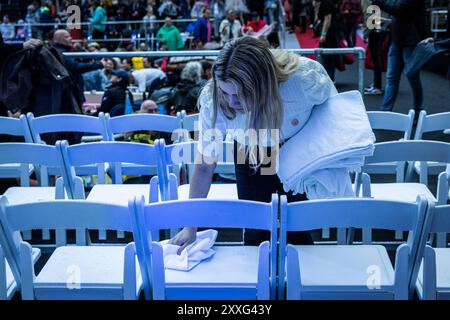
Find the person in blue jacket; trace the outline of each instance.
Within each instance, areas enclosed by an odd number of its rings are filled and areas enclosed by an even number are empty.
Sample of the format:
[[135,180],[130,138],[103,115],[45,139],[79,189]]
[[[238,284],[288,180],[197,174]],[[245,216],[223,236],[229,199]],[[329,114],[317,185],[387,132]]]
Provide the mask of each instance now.
[[210,20],[210,16],[211,12],[210,9],[205,9],[202,17],[199,17],[195,23],[194,32],[194,41],[197,45],[198,46],[202,46],[206,43],[211,41],[212,33],[212,29]]

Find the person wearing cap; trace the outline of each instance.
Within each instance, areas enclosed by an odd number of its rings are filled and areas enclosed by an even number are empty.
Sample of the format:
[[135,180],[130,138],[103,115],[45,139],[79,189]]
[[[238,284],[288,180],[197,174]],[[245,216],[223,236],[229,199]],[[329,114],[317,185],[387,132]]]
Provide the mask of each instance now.
[[103,96],[100,108],[100,112],[110,113],[111,116],[123,115],[125,110],[126,99],[127,93],[129,97],[132,105],[133,105],[133,98],[131,93],[127,89],[129,82],[129,76],[127,72],[123,70],[112,70],[111,80],[111,84],[107,88]]

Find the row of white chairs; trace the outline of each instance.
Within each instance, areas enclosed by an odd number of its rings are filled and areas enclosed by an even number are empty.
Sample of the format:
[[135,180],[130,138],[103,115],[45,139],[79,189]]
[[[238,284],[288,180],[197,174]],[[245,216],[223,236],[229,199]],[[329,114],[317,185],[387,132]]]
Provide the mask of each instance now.
[[[157,167],[157,175],[152,179],[154,183],[137,185],[113,185],[97,184],[90,192],[86,200],[111,202],[124,205],[130,196],[141,194],[146,196],[149,202],[151,196],[161,200],[188,199],[189,185],[178,186],[178,180],[176,176],[169,173],[169,167],[176,165],[188,164],[193,162],[196,148],[196,142],[186,142],[165,146],[164,140],[156,140],[154,145],[120,142],[101,142],[68,146],[66,142],[60,142],[55,146],[20,143],[8,143],[0,144],[0,163],[16,163],[58,167],[64,178],[58,180],[55,187],[33,188],[16,187],[8,189],[5,194],[13,204],[45,199],[49,200],[57,198],[86,199],[82,181],[76,174],[75,168],[82,166],[102,163],[127,163]],[[439,204],[447,203],[448,195],[448,172],[444,172],[440,175],[438,183],[438,198],[434,196],[425,185],[418,183],[401,183],[383,184],[371,183],[370,178],[363,167],[355,182],[355,190],[360,190],[358,196],[413,202],[420,193],[427,196],[430,200]],[[442,142],[430,141],[396,141],[376,144],[374,156],[366,158],[366,165],[396,161],[435,161],[450,163],[450,144]],[[236,185],[218,185],[211,186],[209,197],[219,199],[237,199]],[[371,242],[370,230],[363,230],[363,242],[367,244]],[[121,166],[115,165],[116,175],[121,175]],[[338,240],[341,244],[346,242],[345,235]],[[152,188],[158,190],[151,194]]]
[[[450,284],[448,280],[450,249],[434,249],[426,244],[429,232],[450,232],[450,205],[437,205],[420,195],[415,203],[360,198],[307,201],[287,204],[285,196],[273,195],[271,203],[236,200],[191,199],[147,204],[142,197],[131,198],[128,205],[122,205],[73,200],[30,203],[10,206],[5,196],[0,197],[1,248],[7,259],[0,259],[0,298],[10,298],[16,290],[20,290],[24,299],[137,299],[142,289],[146,299],[284,299],[285,290],[288,299],[411,299],[416,289],[420,299],[434,299],[449,298]],[[152,240],[150,235],[157,231],[186,225],[210,228],[250,228],[270,231],[271,238],[257,246],[214,246],[215,254],[188,272],[165,269],[162,244]],[[55,250],[39,274],[35,274],[34,263],[39,254],[30,244],[22,240],[18,231],[31,228],[100,228],[133,232],[134,242],[119,246],[63,246]],[[408,240],[397,248],[393,265],[384,246],[376,245],[292,245],[286,242],[287,231],[309,231],[325,227],[365,227],[409,231]]]

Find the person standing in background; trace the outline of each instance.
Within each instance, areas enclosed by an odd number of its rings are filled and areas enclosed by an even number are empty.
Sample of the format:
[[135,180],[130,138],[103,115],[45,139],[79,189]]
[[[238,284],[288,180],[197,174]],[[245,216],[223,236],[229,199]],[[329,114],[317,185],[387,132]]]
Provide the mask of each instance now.
[[92,37],[95,39],[103,39],[105,34],[106,27],[105,22],[107,21],[107,17],[105,9],[103,8],[103,4],[101,1],[97,0],[94,3],[95,10],[94,11],[93,16],[89,21],[91,25],[92,31]]
[[181,36],[180,32],[177,27],[172,24],[172,20],[169,16],[165,18],[165,23],[159,30],[157,34],[157,38],[159,42],[160,47],[163,46],[167,46],[170,51],[173,51],[181,49],[185,46]]
[[[384,94],[384,99],[380,109],[382,111],[392,111],[398,92],[401,75],[405,64],[407,64],[414,49],[419,42],[427,38],[426,21],[426,10],[424,1],[420,0],[373,0],[373,4],[378,6],[389,14],[393,16],[391,27],[391,35],[392,41],[390,45],[388,54],[387,81]],[[410,84],[413,95],[413,107],[418,118],[420,112],[423,108],[423,91],[419,73],[407,77]]]
[[199,17],[195,23],[194,30],[194,43],[195,43],[197,47],[201,47],[205,45],[206,43],[211,42],[212,32],[212,28],[211,24],[210,19],[211,12],[210,9],[206,8],[203,13],[202,17]]
[[222,21],[219,28],[221,39],[222,45],[223,45],[228,42],[241,36],[241,29],[242,27],[240,21],[236,19],[237,17],[236,12],[230,9],[227,13],[227,18]]
[[[336,8],[334,2],[331,0],[316,0],[318,7],[317,18],[321,21],[322,25],[319,43],[319,47],[324,48],[334,48],[338,47],[338,31],[336,15]],[[336,57],[335,55],[322,55],[322,63],[330,78],[334,81],[335,79]]]
[[[376,26],[369,28],[366,22],[364,25],[364,35],[368,42],[368,50],[370,50],[370,54],[373,65],[373,73],[374,79],[372,84],[364,89],[364,93],[367,95],[379,95],[383,93],[382,88],[383,57],[383,46],[389,35],[387,28],[389,19],[387,19],[387,14],[382,10],[380,24]],[[371,0],[362,0],[362,7],[366,21],[370,17],[372,13],[367,11],[368,7],[373,4]]]
[[355,47],[356,43],[356,35],[358,27],[358,24],[362,22],[363,17],[362,15],[361,0],[343,0],[340,6],[340,10],[341,16],[343,20],[344,32],[344,36],[347,42],[349,48]]

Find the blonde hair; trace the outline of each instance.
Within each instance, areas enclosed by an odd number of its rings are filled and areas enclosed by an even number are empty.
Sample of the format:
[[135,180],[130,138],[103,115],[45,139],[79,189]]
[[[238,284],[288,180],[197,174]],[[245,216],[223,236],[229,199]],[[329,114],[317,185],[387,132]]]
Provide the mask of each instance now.
[[257,131],[263,129],[280,129],[283,119],[284,110],[282,101],[279,91],[279,84],[285,81],[300,68],[300,60],[298,56],[287,51],[279,50],[270,50],[266,42],[252,37],[243,37],[228,42],[219,55],[213,67],[213,75],[211,89],[213,104],[213,127],[216,121],[219,110],[229,119],[235,119],[236,111],[230,107],[218,85],[218,81],[229,82],[235,86],[241,103],[247,114],[247,129],[253,129]]
[[229,107],[227,102],[218,86],[218,80],[232,83],[237,89],[237,94],[241,97],[243,106],[249,114],[247,129],[280,129],[283,118],[283,106],[279,91],[279,84],[285,81],[300,68],[300,60],[298,56],[287,51],[279,50],[271,51],[265,42],[251,37],[242,37],[227,43],[218,57],[213,67],[212,91],[213,103],[213,125],[217,118],[217,114],[220,109],[228,119],[233,119],[237,116],[235,110]]

